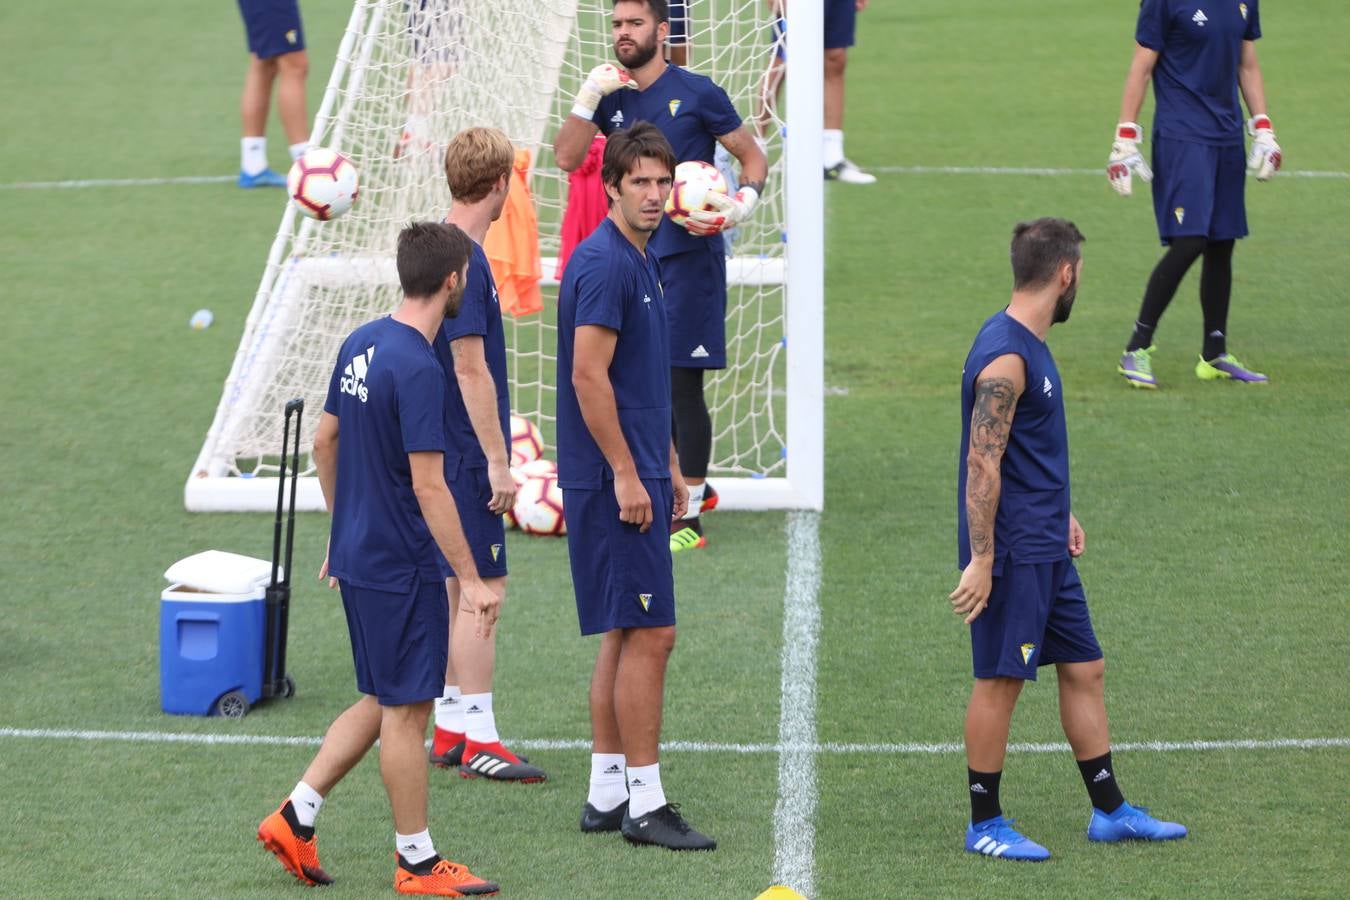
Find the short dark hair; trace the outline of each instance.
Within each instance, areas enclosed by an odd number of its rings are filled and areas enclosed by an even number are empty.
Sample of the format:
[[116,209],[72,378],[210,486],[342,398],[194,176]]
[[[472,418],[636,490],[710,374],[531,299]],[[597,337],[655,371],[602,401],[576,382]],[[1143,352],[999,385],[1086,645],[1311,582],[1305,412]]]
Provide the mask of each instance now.
[[[658,24],[669,21],[669,8],[666,0],[631,0],[631,2],[638,2],[643,3],[649,8],[652,13],[653,17]],[[613,0],[612,5],[616,5],[624,0]]]
[[419,298],[432,297],[440,291],[448,275],[452,273],[463,273],[471,252],[472,240],[456,225],[423,221],[410,223],[399,234],[397,246],[397,266],[401,287],[406,296]]
[[1086,239],[1073,222],[1059,218],[1046,217],[1029,222],[1018,223],[1014,228],[1010,251],[1010,255],[1014,278],[1014,290],[1038,287],[1048,283],[1063,263],[1076,264],[1081,257],[1081,245]]
[[673,149],[664,134],[652,123],[640,122],[631,128],[613,132],[607,139],[602,160],[602,181],[605,186],[618,189],[624,176],[633,170],[639,159],[644,157],[654,159],[664,164],[673,176],[677,161]]

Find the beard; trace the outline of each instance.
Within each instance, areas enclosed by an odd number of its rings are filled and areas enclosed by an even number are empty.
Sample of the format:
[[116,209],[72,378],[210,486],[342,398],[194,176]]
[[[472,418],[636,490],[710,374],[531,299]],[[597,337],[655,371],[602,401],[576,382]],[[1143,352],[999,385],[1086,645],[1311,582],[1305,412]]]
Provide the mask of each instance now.
[[654,58],[658,50],[658,45],[654,31],[649,43],[643,44],[635,40],[632,49],[620,50],[616,45],[615,50],[616,57],[626,70],[631,71],[642,67]]
[[1076,275],[1074,280],[1056,300],[1051,324],[1057,324],[1065,322],[1069,319],[1076,296],[1077,290],[1077,280]]
[[459,285],[453,293],[447,296],[443,312],[445,320],[454,318],[458,315],[465,286],[462,279]]

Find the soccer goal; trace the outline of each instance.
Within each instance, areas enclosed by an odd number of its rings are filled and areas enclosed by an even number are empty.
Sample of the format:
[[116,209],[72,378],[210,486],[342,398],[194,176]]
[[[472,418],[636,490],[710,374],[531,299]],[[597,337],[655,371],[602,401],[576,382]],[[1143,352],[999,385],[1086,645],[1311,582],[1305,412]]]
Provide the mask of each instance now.
[[[485,4],[452,0],[356,0],[314,125],[311,143],[341,151],[360,171],[360,198],[349,214],[324,223],[299,216],[287,203],[209,433],[185,485],[185,506],[194,511],[267,510],[274,505],[282,407],[296,396],[310,409],[300,443],[307,458],[339,345],[354,327],[393,310],[400,298],[393,256],[397,233],[410,220],[442,217],[451,204],[442,169],[443,148],[456,131],[472,125],[496,126],[530,154],[529,186],[538,218],[543,311],[505,316],[513,411],[535,420],[550,444],[554,437],[557,256],[569,181],[554,163],[551,146],[580,82],[595,64],[611,59],[610,0],[497,0]],[[823,504],[823,199],[821,171],[821,11],[818,4],[789,3],[794,51],[787,56],[786,108],[776,108],[768,137],[769,179],[761,205],[729,245],[728,369],[708,373],[706,392],[713,416],[714,444],[710,473],[726,508],[821,508]],[[759,108],[761,85],[774,56],[769,5],[762,0],[691,0],[689,67],[723,85],[748,124]],[[299,484],[300,508],[324,508],[312,464]]]

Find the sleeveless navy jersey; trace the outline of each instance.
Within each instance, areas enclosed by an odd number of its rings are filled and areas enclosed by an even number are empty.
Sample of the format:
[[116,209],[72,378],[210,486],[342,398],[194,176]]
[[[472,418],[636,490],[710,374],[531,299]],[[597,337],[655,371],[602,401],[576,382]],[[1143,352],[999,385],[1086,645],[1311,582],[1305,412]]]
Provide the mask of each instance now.
[[1017,563],[1053,562],[1068,558],[1068,521],[1070,509],[1068,442],[1060,376],[1048,346],[1031,331],[1003,311],[987,319],[977,335],[966,360],[962,378],[962,433],[958,467],[958,566],[963,569],[971,560],[966,509],[967,458],[977,376],[996,358],[1010,353],[1021,357],[1026,367],[1026,386],[1016,405],[1008,443],[1001,462],[1001,493],[994,528],[995,560],[1011,558]]

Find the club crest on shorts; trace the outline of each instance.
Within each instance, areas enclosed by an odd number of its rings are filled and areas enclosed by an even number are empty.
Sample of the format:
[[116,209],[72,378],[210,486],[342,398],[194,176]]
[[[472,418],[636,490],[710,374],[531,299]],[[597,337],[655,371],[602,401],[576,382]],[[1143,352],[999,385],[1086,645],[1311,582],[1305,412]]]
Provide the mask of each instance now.
[[1244,21],[1246,21],[1248,16],[1248,7],[1246,3],[1239,3],[1238,7]]
[[1185,213],[1184,207],[1177,207],[1173,210],[1173,214],[1178,224],[1183,224]]
[[500,543],[495,543],[490,546],[491,557],[493,562],[498,561],[502,546]]
[[1020,647],[1021,654],[1025,665],[1029,665],[1030,658],[1035,653],[1036,645],[1032,643],[1022,643]]
[[649,611],[651,602],[653,597],[652,593],[638,593],[637,598],[639,603],[645,611]]

